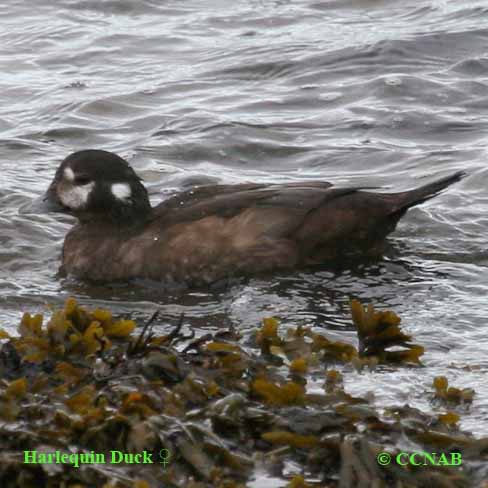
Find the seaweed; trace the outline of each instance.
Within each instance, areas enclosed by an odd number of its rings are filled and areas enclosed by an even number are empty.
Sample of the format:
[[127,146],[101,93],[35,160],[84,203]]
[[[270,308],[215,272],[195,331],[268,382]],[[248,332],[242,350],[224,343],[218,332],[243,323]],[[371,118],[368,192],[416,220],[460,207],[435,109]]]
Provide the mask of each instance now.
[[[379,312],[353,301],[351,307],[359,338],[359,350],[349,343],[331,341],[325,335],[306,327],[283,327],[277,318],[265,319],[250,342],[230,327],[195,339],[192,334],[183,335],[184,317],[163,336],[151,331],[159,315],[153,314],[137,334],[137,323],[126,318],[116,318],[108,310],[84,308],[70,297],[61,310],[53,310],[47,323],[42,315],[23,315],[15,338],[0,330],[0,417],[0,487],[62,486],[119,488],[134,487],[244,488],[258,470],[280,479],[290,488],[331,487],[454,487],[479,486],[484,475],[480,465],[488,456],[488,439],[476,439],[458,429],[458,413],[427,414],[406,406],[379,410],[366,399],[351,396],[344,389],[344,377],[352,367],[382,363],[419,365],[420,349],[399,329],[400,319],[392,312]],[[398,456],[407,439],[410,450],[432,452],[433,448],[447,452],[463,452],[463,466],[379,464],[379,454]],[[101,453],[108,459],[113,451],[133,458],[144,451],[154,463],[84,463],[81,470],[72,463],[25,463],[25,452],[64,453],[74,460],[91,453]],[[451,394],[446,381],[435,382],[438,401],[469,400],[468,392]],[[323,392],[308,391],[311,379],[323,378]],[[401,345],[403,351],[390,351]]]
[[[401,319],[392,311],[376,311],[371,303],[365,308],[358,300],[351,300],[350,304],[353,322],[357,329],[359,341],[359,355],[363,357],[377,357],[380,362],[411,363],[421,366],[420,357],[425,352],[422,346],[410,343],[412,337],[401,331],[400,327]],[[403,348],[399,350],[391,350],[392,347]]]
[[433,385],[435,392],[435,398],[448,404],[468,404],[472,403],[474,396],[474,390],[470,388],[461,389],[454,387],[450,387],[448,383],[448,379],[444,376],[439,376],[434,378]]

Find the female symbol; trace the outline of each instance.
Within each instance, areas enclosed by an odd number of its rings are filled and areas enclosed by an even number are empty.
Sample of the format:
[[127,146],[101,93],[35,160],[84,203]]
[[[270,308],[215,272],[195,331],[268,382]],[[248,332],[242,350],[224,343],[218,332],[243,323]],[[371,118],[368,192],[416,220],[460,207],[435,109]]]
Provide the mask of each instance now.
[[160,450],[159,454],[160,460],[161,458],[160,464],[163,464],[163,467],[166,467],[169,462],[171,455],[170,451],[168,449],[164,448]]

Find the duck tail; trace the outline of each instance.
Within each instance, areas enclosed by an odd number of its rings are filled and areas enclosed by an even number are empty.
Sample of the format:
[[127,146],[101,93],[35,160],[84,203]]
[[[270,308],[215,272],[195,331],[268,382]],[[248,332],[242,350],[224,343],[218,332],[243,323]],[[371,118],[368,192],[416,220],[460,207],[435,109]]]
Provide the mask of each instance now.
[[410,208],[426,201],[438,195],[443,190],[454,183],[459,181],[467,175],[464,171],[459,171],[451,175],[427,184],[415,189],[396,194],[397,206],[393,213],[400,212],[404,212]]

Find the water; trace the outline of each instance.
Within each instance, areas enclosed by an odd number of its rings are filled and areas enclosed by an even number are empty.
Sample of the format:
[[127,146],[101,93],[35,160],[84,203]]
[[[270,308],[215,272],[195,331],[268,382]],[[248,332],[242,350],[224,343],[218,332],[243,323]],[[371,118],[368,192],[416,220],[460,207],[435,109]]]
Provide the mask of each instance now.
[[[238,1],[56,1],[30,2],[12,1],[0,7],[0,199],[0,325],[13,331],[23,311],[45,311],[45,304],[59,304],[67,295],[123,313],[134,311],[143,318],[159,307],[168,324],[184,312],[187,327],[212,331],[229,321],[243,329],[253,329],[265,315],[280,316],[284,325],[309,324],[337,339],[355,342],[347,306],[350,295],[398,311],[407,329],[426,349],[424,369],[384,368],[376,372],[346,375],[346,389],[355,395],[372,391],[379,405],[408,403],[432,411],[428,395],[434,375],[447,375],[452,385],[475,388],[477,397],[470,411],[463,416],[462,426],[479,436],[488,434],[488,340],[487,263],[488,210],[486,152],[488,124],[488,10],[485,1]],[[168,291],[134,286],[122,288],[95,287],[56,277],[62,239],[73,220],[55,215],[18,215],[18,208],[45,190],[60,160],[76,149],[103,148],[126,157],[149,186],[154,204],[196,180],[236,183],[245,181],[280,182],[309,179],[406,189],[463,168],[470,176],[436,199],[409,212],[393,236],[386,258],[354,270],[284,273],[271,277],[259,277],[223,290]]]

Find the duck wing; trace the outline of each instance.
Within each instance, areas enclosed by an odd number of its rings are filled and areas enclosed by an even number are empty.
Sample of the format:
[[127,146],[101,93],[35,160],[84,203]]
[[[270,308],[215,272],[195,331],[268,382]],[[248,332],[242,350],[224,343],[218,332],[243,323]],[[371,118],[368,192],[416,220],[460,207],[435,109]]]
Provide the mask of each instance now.
[[158,205],[154,210],[154,217],[166,226],[172,224],[193,221],[213,216],[226,219],[234,217],[246,210],[255,209],[273,209],[287,211],[291,220],[293,216],[303,218],[307,213],[319,207],[328,201],[363,189],[359,187],[337,188],[328,182],[312,182],[299,182],[284,184],[251,184],[229,185],[208,185],[179,193]]

